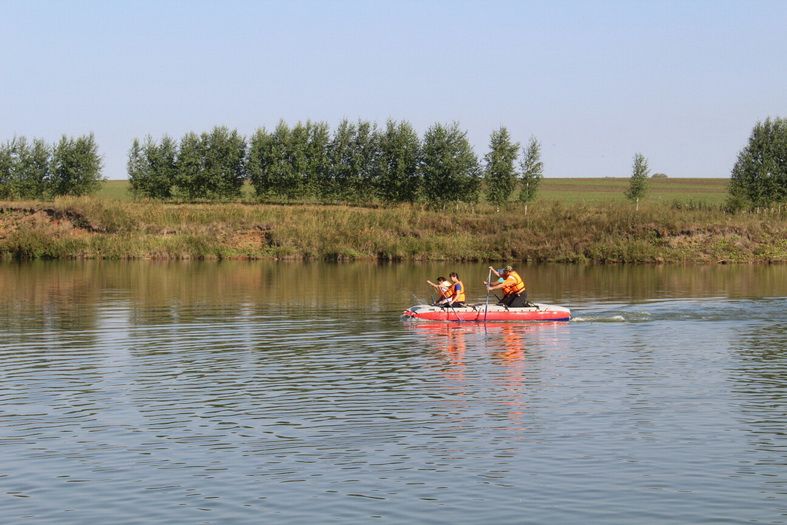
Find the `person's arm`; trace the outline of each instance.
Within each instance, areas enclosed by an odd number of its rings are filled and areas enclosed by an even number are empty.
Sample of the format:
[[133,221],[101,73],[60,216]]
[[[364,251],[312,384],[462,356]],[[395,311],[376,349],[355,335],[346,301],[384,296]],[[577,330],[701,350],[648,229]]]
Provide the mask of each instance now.
[[[502,282],[494,286],[487,286],[488,291],[491,291],[499,289],[504,288],[509,280],[509,279],[513,281],[513,276],[509,276],[509,278]],[[514,282],[510,283],[513,284],[513,283]]]
[[500,278],[500,275],[494,267],[490,266],[489,269],[497,278]]
[[437,289],[439,289],[439,285],[436,284],[431,282],[430,280],[425,281],[431,286]]

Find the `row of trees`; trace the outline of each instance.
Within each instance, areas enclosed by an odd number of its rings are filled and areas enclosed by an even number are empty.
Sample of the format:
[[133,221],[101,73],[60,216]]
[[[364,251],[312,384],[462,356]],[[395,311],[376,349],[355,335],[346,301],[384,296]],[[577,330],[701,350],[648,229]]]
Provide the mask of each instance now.
[[40,138],[29,141],[24,137],[17,137],[0,145],[0,198],[11,199],[45,199],[65,195],[85,195],[93,192],[100,188],[102,163],[98,153],[94,136],[92,134],[74,138],[63,136],[56,144],[48,144]]
[[[200,135],[188,133],[178,141],[166,136],[158,142],[149,137],[141,141],[135,139],[129,152],[128,171],[133,193],[143,197],[166,200],[175,196],[190,200],[239,198],[244,181],[249,180],[261,198],[316,199],[353,202],[408,202],[423,201],[435,205],[477,201],[483,188],[488,201],[500,207],[515,197],[526,205],[534,198],[543,174],[539,141],[532,138],[524,149],[513,142],[505,126],[492,132],[488,152],[480,163],[458,124],[430,126],[422,140],[408,122],[388,121],[383,129],[367,121],[350,122],[345,119],[332,134],[326,123],[305,122],[291,127],[282,121],[272,132],[260,128],[248,141],[236,132],[220,126]],[[43,199],[61,195],[85,195],[100,188],[102,164],[93,134],[73,138],[64,136],[55,144],[18,137],[0,145],[0,198]],[[787,118],[775,118],[756,124],[732,171],[730,190],[732,207],[764,207],[787,201]],[[646,157],[636,154],[627,196],[638,205],[646,190],[649,172]]]
[[224,199],[238,197],[244,180],[248,179],[260,198],[309,199],[366,203],[376,201],[390,203],[423,201],[437,207],[451,202],[476,202],[484,185],[487,199],[499,206],[509,201],[520,185],[519,198],[526,203],[533,199],[543,174],[539,142],[533,138],[523,152],[517,169],[516,161],[520,156],[520,145],[512,141],[504,126],[492,133],[489,152],[481,163],[475,155],[464,131],[456,124],[435,124],[427,129],[422,139],[408,122],[388,121],[382,129],[368,121],[351,122],[344,119],[333,132],[322,122],[299,122],[292,127],[282,121],[272,130],[260,129],[247,141],[236,132],[220,126],[200,135],[189,133],[178,142],[165,136],[158,142],[149,137],[141,141],[135,139],[129,152],[128,170],[132,191],[140,197],[164,199],[177,195],[189,199]]

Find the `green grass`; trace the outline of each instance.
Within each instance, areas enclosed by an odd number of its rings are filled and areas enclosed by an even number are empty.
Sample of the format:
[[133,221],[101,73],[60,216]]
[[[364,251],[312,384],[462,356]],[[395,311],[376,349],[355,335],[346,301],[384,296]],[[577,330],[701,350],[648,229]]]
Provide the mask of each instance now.
[[499,212],[490,205],[459,206],[447,212],[406,205],[381,208],[342,206],[223,203],[181,204],[155,202],[127,202],[105,198],[58,198],[54,203],[0,202],[0,258],[110,258],[193,259],[256,258],[346,260],[352,259],[635,263],[650,262],[787,262],[787,217],[781,212],[727,214],[719,207],[680,208],[656,203],[644,203],[638,213],[629,202],[589,203],[542,202],[531,205],[527,213],[517,204]]
[[[624,178],[554,178],[543,180],[536,201],[556,201],[564,203],[583,203],[590,204],[626,201],[625,194],[630,180]],[[721,205],[726,199],[729,179],[650,179],[648,190],[642,203],[662,203],[671,204],[676,201],[681,203],[700,202],[710,205]]]
[[500,211],[484,202],[475,205],[451,204],[448,212],[407,205],[375,208],[342,205],[254,203],[252,187],[245,185],[243,202],[187,204],[132,200],[128,181],[107,181],[95,197],[57,199],[54,203],[0,203],[0,258],[88,258],[221,259],[225,258],[437,260],[473,261],[492,260],[548,262],[787,262],[787,221],[783,212],[726,214],[721,206],[727,197],[727,179],[651,179],[649,191],[638,213],[624,197],[629,179],[619,178],[544,179],[537,200],[526,210],[517,202]]
[[130,186],[128,180],[108,180],[103,182],[100,190],[96,193],[96,197],[103,199],[118,200],[125,201],[133,199],[129,190]]

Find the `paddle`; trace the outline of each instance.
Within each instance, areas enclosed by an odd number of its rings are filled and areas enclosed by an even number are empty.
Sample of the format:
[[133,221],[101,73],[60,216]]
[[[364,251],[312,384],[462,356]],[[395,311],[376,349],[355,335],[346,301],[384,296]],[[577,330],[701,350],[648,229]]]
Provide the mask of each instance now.
[[462,321],[462,320],[456,311],[453,305],[453,303],[449,303],[449,305],[454,313],[457,319],[457,321],[461,323]]
[[484,322],[485,324],[487,319],[488,305],[489,297],[491,281],[491,274],[492,270],[490,266],[488,275],[487,284],[486,288],[487,288],[486,300],[485,305],[485,309]]

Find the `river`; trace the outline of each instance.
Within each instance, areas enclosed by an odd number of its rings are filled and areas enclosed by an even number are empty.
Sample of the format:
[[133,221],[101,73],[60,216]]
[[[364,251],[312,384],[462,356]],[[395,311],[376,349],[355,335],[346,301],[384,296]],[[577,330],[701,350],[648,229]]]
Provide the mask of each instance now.
[[485,265],[338,264],[253,262],[92,262],[0,264],[0,514],[4,523],[66,524],[275,523],[785,523],[787,514],[787,266],[529,266],[522,269],[532,300],[571,307],[572,322],[535,324],[414,324],[399,320],[404,307],[430,299],[425,280],[459,271],[472,300],[484,301]]

